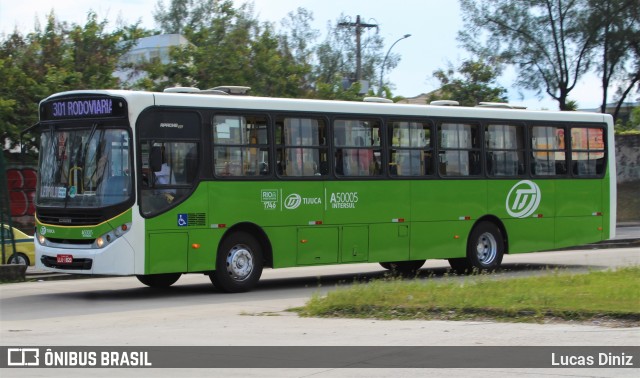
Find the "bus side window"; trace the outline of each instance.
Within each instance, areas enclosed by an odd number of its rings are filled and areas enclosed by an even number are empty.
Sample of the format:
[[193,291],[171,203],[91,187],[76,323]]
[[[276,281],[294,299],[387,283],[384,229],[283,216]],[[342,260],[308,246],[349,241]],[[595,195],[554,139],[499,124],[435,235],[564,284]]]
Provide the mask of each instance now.
[[532,126],[531,142],[533,158],[532,165],[532,174],[539,176],[549,176],[566,174],[566,170],[565,133],[565,129],[560,127],[540,126]]
[[480,174],[482,170],[480,162],[480,147],[478,135],[479,130],[478,125],[472,124],[443,123],[438,126],[439,153],[439,171],[441,176],[475,176]]
[[221,177],[243,177],[254,176],[263,177],[269,174],[269,154],[267,121],[266,117],[258,115],[219,114],[213,117],[213,159],[215,175]]
[[520,126],[496,124],[488,124],[485,129],[486,161],[486,168],[489,176],[516,176],[524,174],[524,128]]
[[380,140],[381,136],[381,123],[377,120],[339,119],[334,121],[334,145],[336,149],[334,154],[335,172],[338,176],[378,176],[382,173],[381,164],[381,158],[382,156]]
[[576,127],[571,129],[571,144],[572,172],[574,176],[582,177],[583,176],[595,176],[603,173],[605,168],[604,135],[604,130],[601,128],[578,128]]
[[328,174],[327,165],[326,124],[323,119],[308,118],[280,117],[276,121],[277,175],[285,177],[303,177],[322,176]]

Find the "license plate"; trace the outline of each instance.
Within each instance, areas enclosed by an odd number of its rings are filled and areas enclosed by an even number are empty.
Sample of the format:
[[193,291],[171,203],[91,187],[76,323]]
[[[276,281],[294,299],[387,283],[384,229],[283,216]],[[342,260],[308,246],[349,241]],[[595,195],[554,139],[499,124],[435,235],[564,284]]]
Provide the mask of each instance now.
[[72,255],[62,254],[58,254],[57,257],[57,263],[60,264],[71,264],[73,261],[73,257]]

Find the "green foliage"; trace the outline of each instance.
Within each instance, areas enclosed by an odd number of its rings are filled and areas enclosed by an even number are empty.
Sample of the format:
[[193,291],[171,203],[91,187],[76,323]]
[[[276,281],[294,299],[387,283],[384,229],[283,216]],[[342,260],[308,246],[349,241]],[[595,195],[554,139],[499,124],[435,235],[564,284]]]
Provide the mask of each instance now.
[[[113,27],[90,11],[83,25],[60,22],[53,11],[47,16],[42,28],[37,23],[32,33],[24,35],[17,31],[0,39],[0,74],[3,80],[0,84],[0,136],[14,145],[18,143],[20,131],[36,123],[38,103],[51,94],[70,90],[112,88],[137,89],[158,91],[170,86],[196,86],[203,89],[223,85],[246,85],[252,87],[252,95],[350,100],[361,101],[360,84],[351,80],[356,72],[355,35],[353,28],[338,26],[349,19],[342,14],[330,28],[327,39],[319,45],[314,44],[318,31],[311,28],[314,15],[302,8],[288,14],[278,30],[274,24],[261,22],[254,16],[252,3],[236,6],[233,0],[167,0],[158,2],[154,14],[159,30],[143,30],[138,24]],[[163,64],[160,59],[133,63],[122,62],[120,58],[136,44],[137,39],[159,33],[180,33],[189,41],[189,45],[171,48],[169,64]],[[362,32],[362,78],[375,84],[382,59],[383,40],[374,29]],[[398,56],[391,55],[385,67],[390,70],[397,64]],[[121,82],[112,74],[117,71],[128,73],[128,80]],[[36,147],[39,141],[28,137],[28,143]]]
[[427,102],[438,100],[453,100],[457,101],[464,106],[475,106],[482,102],[507,102],[506,89],[497,85],[496,80],[499,74],[499,70],[480,61],[469,60],[463,62],[457,70],[460,76],[456,76],[456,70],[450,65],[446,71],[442,69],[438,70],[433,73],[434,77],[439,80],[441,85],[439,90],[428,97]]
[[[112,32],[107,32],[107,20],[99,21],[95,13],[89,12],[85,25],[70,25],[56,20],[55,14],[51,11],[43,31],[38,28],[33,32],[25,36],[16,31],[0,43],[0,77],[4,78],[0,84],[0,135],[14,147],[20,140],[20,131],[36,123],[38,119],[38,103],[50,94],[63,91],[88,88],[117,88],[120,84],[112,75],[116,68],[119,57],[130,48],[131,44],[123,41],[126,35],[130,34],[131,30],[117,29]],[[37,144],[38,141],[27,136],[25,140],[27,149]]]
[[640,2],[636,0],[576,0],[572,1],[540,0],[521,1],[503,0],[459,0],[465,24],[464,30],[459,33],[459,38],[468,50],[480,56],[491,57],[516,67],[518,74],[516,84],[522,88],[536,91],[539,95],[545,93],[558,102],[560,110],[570,110],[567,97],[589,70],[594,71],[600,75],[602,83],[602,111],[604,112],[609,90],[616,85],[620,85],[618,101],[623,102],[640,80]]
[[[585,26],[585,33],[592,33],[595,37],[595,44],[592,59],[596,72],[600,75],[602,83],[602,91],[601,112],[605,112],[610,91],[613,83],[617,86],[617,100],[619,105],[623,104],[627,98],[640,81],[640,2],[636,0],[610,0],[606,1],[594,0],[587,0],[588,10],[590,15]],[[619,106],[613,115],[617,121],[619,110]]]
[[574,100],[567,100],[566,105],[564,110],[567,111],[574,111],[578,110],[579,106],[579,104]]
[[616,134],[640,134],[640,107],[634,107],[631,112],[628,122],[623,122],[622,120],[618,119],[615,124],[615,130]]

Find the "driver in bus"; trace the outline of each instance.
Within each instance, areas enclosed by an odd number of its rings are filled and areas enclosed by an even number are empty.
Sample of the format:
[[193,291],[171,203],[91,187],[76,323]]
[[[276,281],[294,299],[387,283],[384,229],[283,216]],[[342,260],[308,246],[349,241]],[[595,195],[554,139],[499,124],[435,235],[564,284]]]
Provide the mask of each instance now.
[[[168,185],[175,182],[171,168],[166,161],[165,150],[164,145],[161,149],[162,164],[159,171],[154,171],[155,183],[158,185]],[[164,189],[157,192],[162,194],[167,201],[169,203],[173,202],[175,192],[170,189]]]

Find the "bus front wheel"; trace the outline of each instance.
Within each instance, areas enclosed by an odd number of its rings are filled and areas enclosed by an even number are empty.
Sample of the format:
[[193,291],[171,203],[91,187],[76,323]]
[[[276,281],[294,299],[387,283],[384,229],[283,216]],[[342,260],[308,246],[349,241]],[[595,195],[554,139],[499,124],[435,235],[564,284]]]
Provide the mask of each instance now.
[[147,286],[155,288],[165,288],[169,287],[175,283],[179,279],[181,275],[180,273],[169,273],[165,274],[138,275],[137,274],[137,279],[142,283]]
[[249,233],[242,231],[232,234],[224,239],[219,248],[216,260],[216,270],[210,274],[210,278],[213,284],[222,291],[232,293],[249,291],[256,285],[262,273],[263,265],[262,249],[260,243]]
[[458,273],[471,273],[475,271],[492,271],[497,269],[500,265],[503,258],[505,247],[504,239],[499,227],[491,222],[484,221],[476,225],[471,232],[467,244],[467,256],[464,258],[454,258],[448,260],[452,269]]

